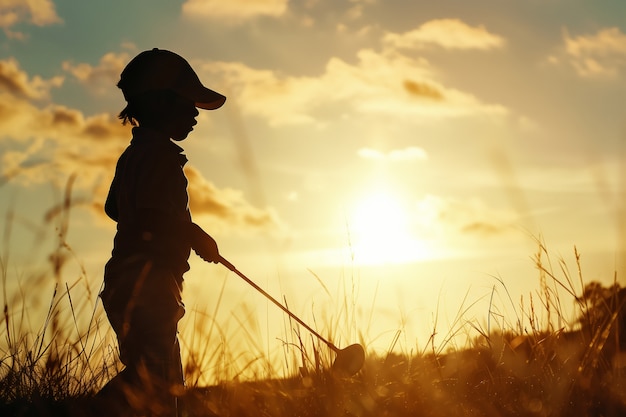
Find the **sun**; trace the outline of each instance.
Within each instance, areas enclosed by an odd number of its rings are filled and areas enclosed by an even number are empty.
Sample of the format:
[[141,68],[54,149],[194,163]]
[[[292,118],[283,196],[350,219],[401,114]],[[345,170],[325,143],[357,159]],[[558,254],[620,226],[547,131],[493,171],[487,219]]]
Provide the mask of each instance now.
[[428,250],[424,242],[412,234],[410,211],[403,199],[389,191],[382,190],[371,193],[356,203],[348,219],[351,236],[351,242],[355,260],[360,264],[376,265],[402,263],[424,259],[429,257]]

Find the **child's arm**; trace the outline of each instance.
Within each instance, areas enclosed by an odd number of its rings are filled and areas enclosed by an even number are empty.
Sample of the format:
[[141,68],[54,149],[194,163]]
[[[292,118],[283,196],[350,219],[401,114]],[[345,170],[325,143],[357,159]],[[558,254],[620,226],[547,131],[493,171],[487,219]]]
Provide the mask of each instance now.
[[190,238],[191,246],[199,257],[208,262],[218,263],[221,259],[216,241],[201,228],[201,227],[194,223],[189,223],[188,228],[188,234]]

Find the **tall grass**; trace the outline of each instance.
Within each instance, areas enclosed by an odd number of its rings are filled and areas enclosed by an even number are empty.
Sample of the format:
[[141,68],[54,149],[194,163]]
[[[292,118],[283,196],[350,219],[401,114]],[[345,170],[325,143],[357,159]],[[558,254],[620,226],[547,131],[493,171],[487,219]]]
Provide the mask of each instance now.
[[[3,248],[0,257],[0,277],[2,284],[3,313],[0,322],[0,397],[5,402],[42,397],[55,399],[83,395],[98,390],[102,383],[118,372],[114,358],[115,351],[111,344],[111,334],[103,324],[106,320],[96,301],[96,296],[88,281],[85,270],[66,241],[69,225],[73,177],[69,179],[63,201],[47,212],[45,224],[55,230],[55,242],[48,256],[48,264],[43,266],[43,272],[29,272],[33,275],[24,275],[14,271],[9,262],[13,215],[9,212],[5,226]],[[79,275],[69,282],[63,278],[64,266],[73,259]],[[17,288],[13,294],[8,293],[9,287]],[[47,308],[43,309],[40,304],[47,301]]]

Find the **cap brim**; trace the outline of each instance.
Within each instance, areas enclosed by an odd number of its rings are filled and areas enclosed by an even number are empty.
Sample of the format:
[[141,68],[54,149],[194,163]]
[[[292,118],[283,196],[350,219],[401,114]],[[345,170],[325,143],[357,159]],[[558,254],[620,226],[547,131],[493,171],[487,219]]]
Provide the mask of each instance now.
[[219,108],[226,102],[226,97],[221,94],[209,89],[205,87],[203,90],[197,92],[192,99],[194,100],[196,107],[203,109],[210,110],[214,110]]

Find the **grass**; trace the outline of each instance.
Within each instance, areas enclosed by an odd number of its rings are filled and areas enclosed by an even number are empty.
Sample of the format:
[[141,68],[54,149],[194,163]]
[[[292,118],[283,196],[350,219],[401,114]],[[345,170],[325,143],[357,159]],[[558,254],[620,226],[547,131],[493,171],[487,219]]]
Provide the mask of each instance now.
[[[534,260],[539,275],[539,289],[518,301],[512,299],[503,280],[497,277],[482,320],[466,319],[466,312],[479,302],[466,299],[449,329],[438,329],[437,319],[428,343],[419,350],[398,353],[394,348],[401,334],[399,330],[386,353],[370,353],[362,370],[350,379],[333,375],[328,369],[333,357],[326,347],[285,318],[283,349],[272,356],[257,341],[261,339],[255,311],[243,305],[225,324],[214,319],[222,306],[223,284],[213,310],[191,312],[181,336],[186,359],[185,369],[189,387],[184,400],[190,416],[204,416],[458,416],[626,416],[626,365],[623,361],[626,290],[616,283],[608,287],[584,280],[579,254],[576,249],[573,274],[564,260],[553,261],[544,243],[539,239]],[[66,240],[69,205],[57,223],[58,243],[50,258],[49,273],[25,281],[16,294],[7,294],[7,281],[21,281],[9,271],[7,251],[0,256],[3,291],[3,314],[0,323],[0,416],[80,416],[97,414],[92,401],[93,394],[120,369],[113,336],[80,264],[78,277],[70,284],[62,284],[65,263],[74,258]],[[355,282],[348,282],[339,298],[336,314],[321,318],[337,339],[343,333],[367,346],[367,332],[359,332],[354,300]],[[56,283],[51,289],[45,317],[39,324],[30,316],[31,297],[40,295],[42,278]],[[228,342],[237,336],[246,347],[235,352]],[[494,301],[498,298],[507,300],[512,316]],[[565,305],[575,304],[576,317],[567,317]],[[458,335],[466,335],[468,342],[460,346],[454,341]]]

